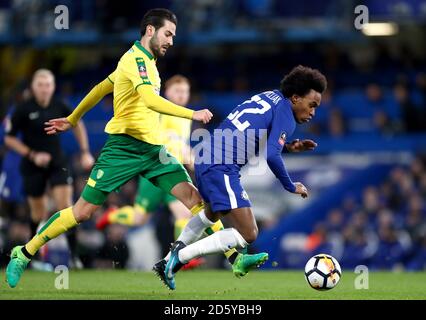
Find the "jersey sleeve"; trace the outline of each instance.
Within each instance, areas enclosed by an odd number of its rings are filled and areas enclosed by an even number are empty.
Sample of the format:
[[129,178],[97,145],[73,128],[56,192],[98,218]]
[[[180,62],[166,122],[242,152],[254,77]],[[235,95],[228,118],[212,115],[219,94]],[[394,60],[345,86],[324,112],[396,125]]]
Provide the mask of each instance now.
[[107,78],[110,82],[113,86],[115,81],[116,75],[116,70],[114,70]]
[[5,131],[6,135],[17,136],[17,135],[22,128],[24,124],[24,115],[22,111],[20,106],[18,106],[12,114],[10,118],[10,122],[6,126]]
[[137,89],[138,92],[141,96],[145,103],[148,108],[162,114],[164,114],[183,118],[192,119],[194,111],[190,109],[177,105],[162,97],[156,94],[152,86],[138,86]]
[[286,140],[287,136],[290,131],[289,121],[284,114],[279,112],[275,112],[272,122],[271,128],[269,132],[267,143],[267,154],[266,156],[268,165],[271,170],[286,190],[291,192],[295,192],[296,188],[289,175],[286,169],[285,164],[282,157],[282,153]]
[[106,95],[113,92],[114,86],[115,75],[115,71],[108,76],[108,77],[98,84],[88,93],[74,110],[67,118],[70,123],[75,126],[82,116],[91,109]]

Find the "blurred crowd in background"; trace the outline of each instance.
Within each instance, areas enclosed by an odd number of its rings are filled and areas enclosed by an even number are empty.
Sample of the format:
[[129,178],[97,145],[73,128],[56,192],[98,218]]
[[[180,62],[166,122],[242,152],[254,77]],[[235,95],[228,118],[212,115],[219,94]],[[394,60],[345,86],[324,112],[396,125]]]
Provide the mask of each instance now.
[[367,186],[359,196],[349,196],[342,200],[341,206],[332,209],[327,215],[326,219],[316,224],[312,233],[297,238],[297,243],[293,234],[283,240],[282,266],[290,268],[301,268],[310,256],[327,251],[337,258],[343,268],[353,269],[359,265],[367,265],[374,270],[386,269],[401,270],[423,270],[426,259],[426,157],[417,157],[409,167],[396,166],[391,170],[389,176],[379,186]]
[[[284,74],[297,64],[319,68],[327,77],[329,85],[314,121],[297,129],[296,137],[314,137],[320,144],[324,138],[343,139],[350,146],[359,148],[356,138],[362,138],[367,143],[379,136],[377,148],[390,139],[392,144],[399,145],[401,136],[411,140],[424,139],[426,131],[426,4],[422,1],[388,1],[386,6],[380,1],[322,1],[320,6],[317,1],[240,0],[236,1],[188,0],[126,1],[125,6],[122,2],[102,0],[73,1],[69,0],[1,0],[0,6],[0,116],[3,120],[12,107],[26,98],[32,73],[40,67],[50,68],[56,76],[57,95],[73,108],[93,85],[102,80],[115,68],[118,58],[139,36],[139,23],[144,12],[153,7],[167,7],[175,11],[179,20],[175,45],[157,65],[163,81],[175,74],[183,74],[192,81],[191,108],[210,107],[216,115],[210,129],[224,118],[234,106],[257,92],[277,88]],[[325,221],[318,221],[312,232],[296,244],[285,248],[281,267],[300,267],[312,253],[330,250],[345,268],[365,263],[377,269],[388,268],[424,269],[426,264],[426,177],[425,150],[412,149],[406,151],[418,155],[410,167],[395,166],[386,180],[378,186],[366,186],[362,194],[343,200],[341,206],[332,210]],[[94,230],[96,218],[79,227],[78,234],[80,257],[85,267],[125,267],[131,253],[127,242],[128,228],[112,224],[104,233]],[[29,238],[28,209],[23,197],[9,198],[3,189],[0,193],[0,267],[7,262],[9,249]],[[371,17],[383,17],[399,22],[399,34],[391,37],[367,38],[353,28],[353,7],[361,3],[369,5]],[[96,110],[85,118],[93,153],[97,153],[104,140],[103,126],[112,114],[112,98],[107,96]],[[165,208],[161,208],[151,221],[164,252],[173,238],[172,219]],[[117,194],[112,194],[97,216],[110,206],[133,204],[137,182],[131,181]],[[52,9],[59,4],[68,6],[70,16],[70,30],[56,30],[52,27],[55,16]],[[79,196],[89,174],[79,167],[75,150],[68,149],[73,165],[75,196]],[[0,159],[12,155],[1,145]],[[19,176],[15,179],[19,188]]]

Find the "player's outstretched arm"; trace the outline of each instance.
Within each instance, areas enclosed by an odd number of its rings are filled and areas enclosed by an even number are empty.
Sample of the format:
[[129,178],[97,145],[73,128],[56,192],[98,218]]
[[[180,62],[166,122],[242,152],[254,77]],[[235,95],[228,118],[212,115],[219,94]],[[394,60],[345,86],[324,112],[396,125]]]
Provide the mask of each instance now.
[[94,87],[92,89],[82,100],[79,104],[69,116],[65,118],[52,119],[46,122],[45,132],[50,135],[66,131],[76,126],[78,122],[84,114],[93,108],[102,98],[108,94],[113,92],[113,80],[115,76],[115,71],[105,79]]
[[269,167],[274,174],[280,181],[284,188],[289,192],[301,195],[303,199],[304,198],[308,197],[308,192],[306,187],[302,183],[298,182],[293,183],[285,167],[284,161],[282,160],[281,153],[282,150],[278,150],[268,146],[267,158],[267,162]]
[[115,78],[115,72],[114,72],[108,76],[108,77],[98,84],[88,93],[74,110],[67,118],[69,122],[72,126],[76,126],[77,123],[85,113],[92,109],[100,100],[108,94],[113,92],[114,86],[113,82]]
[[297,188],[291,179],[285,167],[285,165],[281,155],[282,147],[281,150],[269,144],[267,146],[267,156],[266,158],[268,166],[285,189],[290,192],[295,193]]
[[154,91],[153,87],[150,85],[139,85],[137,89],[147,107],[157,112],[178,117],[190,119],[198,121],[202,121],[204,123],[208,123],[213,116],[211,112],[207,109],[196,111],[177,105],[158,95]]
[[305,199],[308,195],[307,190],[305,186],[299,182],[293,183],[286,169],[285,164],[282,158],[282,154],[285,142],[286,133],[290,132],[289,127],[290,129],[289,120],[283,114],[277,113],[274,117],[271,129],[270,130],[267,143],[266,158],[268,166],[286,190],[292,193],[299,194]]
[[203,124],[207,124],[210,121],[213,116],[213,114],[207,109],[202,109],[204,110],[194,111],[192,119],[196,121],[199,121],[205,123]]

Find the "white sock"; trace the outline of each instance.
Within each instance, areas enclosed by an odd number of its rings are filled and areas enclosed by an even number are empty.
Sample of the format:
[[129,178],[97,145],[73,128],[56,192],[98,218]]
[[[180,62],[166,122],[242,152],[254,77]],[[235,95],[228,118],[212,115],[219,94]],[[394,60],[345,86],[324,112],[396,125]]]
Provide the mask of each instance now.
[[[168,253],[163,259],[168,262],[170,258],[171,254],[170,250]],[[208,236],[209,235],[205,232],[204,231],[199,239],[202,239]]]
[[188,245],[199,239],[202,236],[205,229],[215,224],[206,217],[204,210],[195,216],[191,218],[176,241],[180,241],[187,245]]
[[[205,229],[215,224],[211,221],[205,216],[204,210],[197,215],[192,217],[189,221],[176,241],[181,241],[185,244],[188,245],[192,243],[200,238],[204,235],[204,231]],[[164,259],[167,262],[170,258],[171,252],[169,252]]]
[[226,228],[228,229],[221,230],[207,237],[189,245],[179,251],[179,258],[180,262],[185,263],[196,257],[216,253],[223,253],[233,248],[237,248],[241,249],[246,247],[248,244],[245,240],[237,230],[233,228]]

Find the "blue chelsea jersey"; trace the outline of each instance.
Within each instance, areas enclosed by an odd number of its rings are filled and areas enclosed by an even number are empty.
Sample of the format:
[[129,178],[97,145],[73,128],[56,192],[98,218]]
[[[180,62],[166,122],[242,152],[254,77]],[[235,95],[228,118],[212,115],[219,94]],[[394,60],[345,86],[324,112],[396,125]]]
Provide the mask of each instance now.
[[268,91],[254,95],[251,99],[244,102],[237,106],[219,126],[214,131],[213,137],[211,140],[211,155],[210,160],[215,164],[219,164],[232,165],[240,167],[244,166],[252,156],[257,155],[259,151],[259,145],[266,137],[266,159],[269,167],[282,184],[285,189],[294,192],[295,187],[287,172],[281,155],[285,144],[293,133],[295,129],[296,123],[292,110],[290,101],[283,96],[279,90]]

